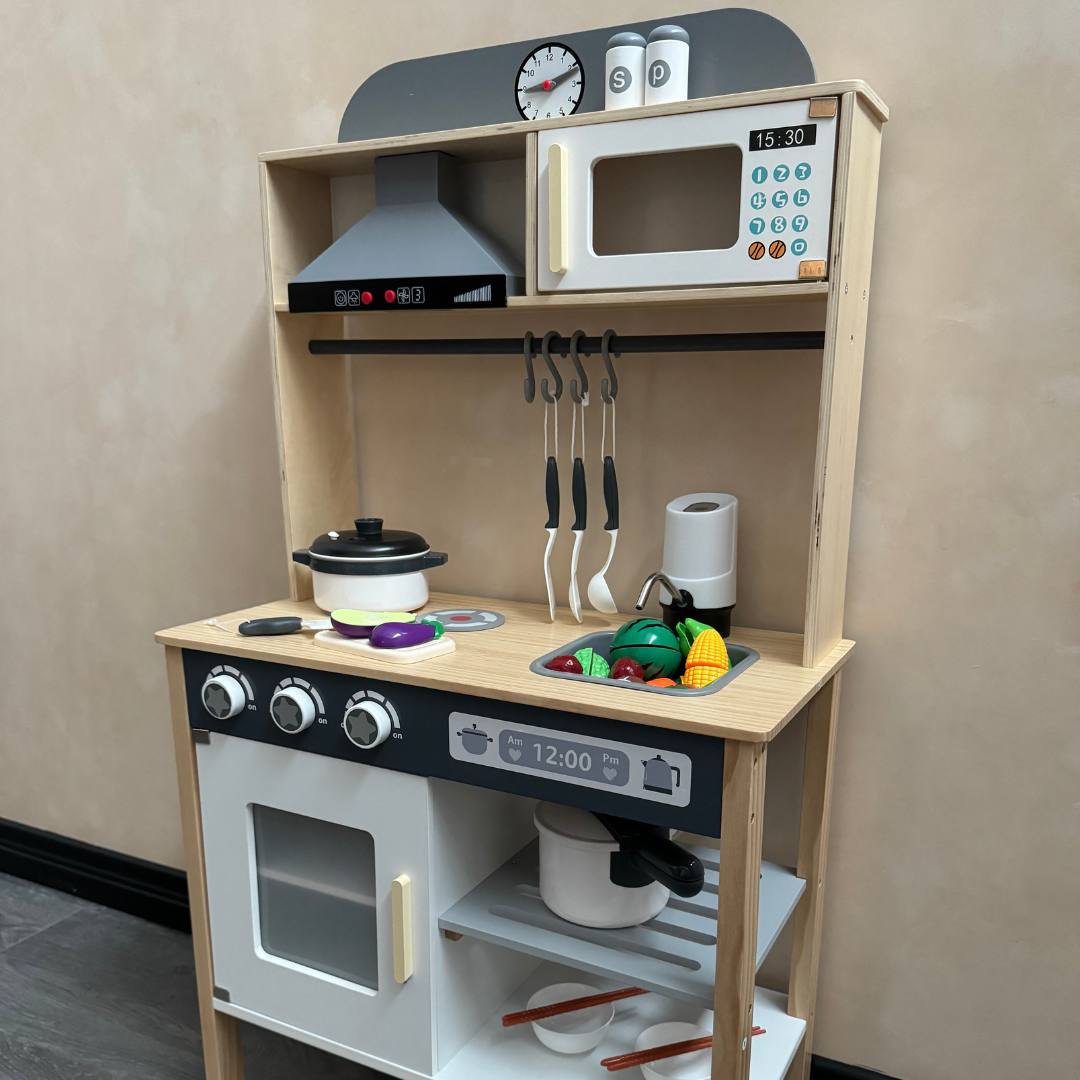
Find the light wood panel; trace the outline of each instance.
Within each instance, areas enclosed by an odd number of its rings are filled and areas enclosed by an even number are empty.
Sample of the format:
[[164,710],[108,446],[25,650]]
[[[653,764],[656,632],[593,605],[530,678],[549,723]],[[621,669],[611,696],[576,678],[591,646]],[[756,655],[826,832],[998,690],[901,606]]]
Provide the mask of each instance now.
[[268,284],[275,307],[281,304],[288,306],[287,283],[333,243],[330,178],[283,166],[260,164],[261,191],[264,202],[264,253]]
[[357,515],[357,497],[350,367],[346,357],[313,357],[307,349],[311,338],[341,337],[342,317],[325,315],[283,317],[273,313],[272,347],[285,524],[286,556],[290,572],[292,598],[305,599],[312,596],[310,569],[291,560],[291,551],[307,547],[317,536],[334,527],[346,528]]
[[[505,614],[506,624],[494,630],[457,635],[455,653],[413,665],[394,665],[362,657],[355,658],[315,645],[309,632],[277,637],[244,637],[198,622],[157,633],[159,643],[417,685],[661,727],[757,742],[771,740],[844,663],[854,642],[840,642],[816,669],[802,667],[802,635],[735,628],[730,640],[757,649],[762,658],[716,694],[694,698],[669,697],[536,675],[527,668],[534,659],[589,632],[616,629],[627,617],[584,611],[584,625],[577,624],[568,609],[558,609],[556,623],[550,623],[546,606],[434,593],[425,610],[455,607],[485,607]],[[282,601],[220,616],[220,621],[286,615],[326,618],[311,602]]]
[[806,1021],[807,1025],[803,1043],[789,1074],[791,1080],[806,1080],[809,1076],[816,998],[823,910],[823,898],[841,676],[839,670],[811,701],[808,712],[802,795],[797,875],[808,883],[792,918],[793,940],[789,984],[788,1013]]
[[536,132],[531,132],[526,137],[525,181],[526,201],[526,230],[525,243],[526,297],[512,297],[507,300],[519,300],[535,297],[537,293],[537,257],[538,243],[537,238],[538,140]]
[[244,1080],[239,1021],[215,1010],[213,1006],[214,975],[203,851],[202,828],[196,754],[188,719],[184,675],[181,650],[166,647],[166,660],[183,836],[205,1070],[207,1080]]
[[807,584],[804,664],[813,667],[842,636],[852,497],[869,295],[880,154],[881,123],[855,92],[843,95],[838,142],[829,297],[821,392]]
[[729,740],[725,744],[724,776],[720,849],[719,895],[714,1010],[712,1076],[718,1080],[748,1080],[751,1060],[758,910],[767,745]]
[[423,133],[265,153],[259,156],[262,162],[287,163],[292,167],[329,176],[372,171],[375,158],[395,151],[410,152],[425,149],[440,149],[466,160],[491,160],[524,155],[524,136],[530,132],[631,119],[747,106],[767,102],[787,101],[850,93],[857,94],[880,123],[888,120],[888,109],[878,95],[862,80],[845,80],[694,99],[672,103],[606,112],[593,112],[558,118],[516,122],[429,133]]

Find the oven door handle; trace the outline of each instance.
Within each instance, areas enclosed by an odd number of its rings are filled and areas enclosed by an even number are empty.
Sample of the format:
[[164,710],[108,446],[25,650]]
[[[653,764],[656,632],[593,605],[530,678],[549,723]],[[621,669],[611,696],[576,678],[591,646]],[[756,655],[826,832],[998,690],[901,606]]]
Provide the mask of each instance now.
[[413,974],[413,938],[411,880],[408,875],[402,874],[391,882],[391,898],[394,977],[399,984],[405,983]]

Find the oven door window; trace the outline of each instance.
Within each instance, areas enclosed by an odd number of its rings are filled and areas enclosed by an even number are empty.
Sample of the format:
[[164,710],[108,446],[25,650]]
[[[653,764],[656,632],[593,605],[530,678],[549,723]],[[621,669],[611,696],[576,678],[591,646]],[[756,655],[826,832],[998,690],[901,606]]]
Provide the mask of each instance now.
[[378,978],[374,839],[369,832],[252,803],[261,944],[266,953],[377,990]]

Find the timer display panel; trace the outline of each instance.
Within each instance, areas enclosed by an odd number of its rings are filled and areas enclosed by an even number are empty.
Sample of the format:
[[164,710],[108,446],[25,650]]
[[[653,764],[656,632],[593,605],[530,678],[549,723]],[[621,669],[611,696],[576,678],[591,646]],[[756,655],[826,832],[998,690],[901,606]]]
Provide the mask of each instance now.
[[791,149],[816,145],[817,124],[808,124],[753,130],[749,132],[749,152],[772,150]]
[[688,756],[681,753],[541,728],[460,712],[452,712],[449,717],[449,751],[455,760],[506,771],[522,773],[683,808],[690,803],[692,763]]

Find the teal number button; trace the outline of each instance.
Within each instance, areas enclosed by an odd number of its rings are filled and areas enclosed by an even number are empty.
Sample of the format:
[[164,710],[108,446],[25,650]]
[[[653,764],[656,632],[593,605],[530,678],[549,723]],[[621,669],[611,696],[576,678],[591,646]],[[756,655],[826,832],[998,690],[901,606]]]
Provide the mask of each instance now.
[[811,174],[811,166],[807,163],[804,162],[797,165],[794,170],[795,176],[800,181],[808,178]]
[[804,189],[798,189],[793,196],[793,201],[796,206],[802,207],[807,205],[810,200],[810,194],[808,190]]
[[780,189],[779,191],[775,192],[772,198],[773,205],[777,208],[783,208],[788,203],[788,196],[786,192]]
[[774,181],[783,182],[789,178],[790,171],[787,165],[782,164],[775,167],[773,174]]
[[792,221],[792,227],[794,231],[801,233],[808,227],[808,218],[804,215],[797,215]]
[[766,204],[767,200],[765,194],[762,192],[755,192],[751,198],[750,202],[753,209],[758,210],[762,209]]
[[768,172],[766,168],[759,166],[753,170],[752,175],[753,182],[757,184],[761,184],[765,182],[768,177]]
[[782,216],[775,216],[771,222],[771,228],[774,233],[782,233],[786,228],[787,223],[785,218]]
[[801,256],[807,251],[807,244],[806,240],[802,238],[798,238],[791,243],[791,250],[793,254]]
[[749,224],[749,228],[752,234],[757,235],[763,232],[765,225],[763,218],[753,218]]

